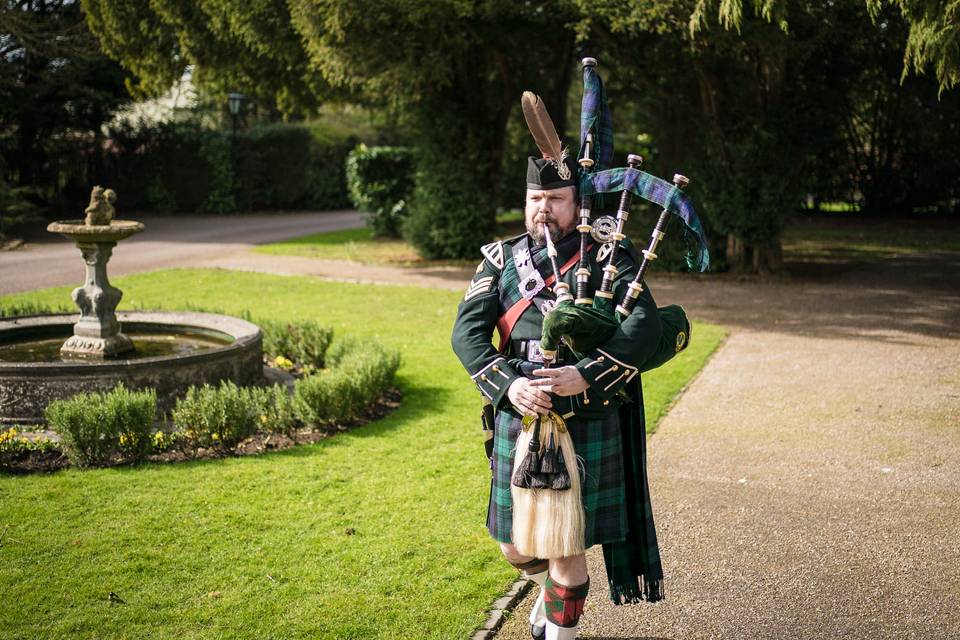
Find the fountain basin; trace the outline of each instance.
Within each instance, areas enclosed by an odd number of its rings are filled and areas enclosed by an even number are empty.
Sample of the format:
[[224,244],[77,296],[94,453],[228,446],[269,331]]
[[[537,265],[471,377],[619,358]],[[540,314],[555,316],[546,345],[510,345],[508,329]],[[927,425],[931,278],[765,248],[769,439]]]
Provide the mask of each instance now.
[[142,350],[121,358],[89,360],[62,358],[55,346],[73,332],[77,314],[27,316],[0,320],[0,423],[34,423],[42,421],[44,409],[50,401],[83,392],[110,390],[121,380],[129,389],[156,388],[160,411],[169,411],[190,386],[229,380],[241,385],[254,384],[262,380],[262,333],[256,325],[238,318],[216,314],[189,312],[134,312],[116,313],[125,333],[130,335]]
[[144,230],[144,224],[138,221],[114,219],[107,225],[86,225],[85,220],[65,220],[50,223],[47,228],[48,231],[62,234],[75,242],[93,243],[98,242],[118,242]]

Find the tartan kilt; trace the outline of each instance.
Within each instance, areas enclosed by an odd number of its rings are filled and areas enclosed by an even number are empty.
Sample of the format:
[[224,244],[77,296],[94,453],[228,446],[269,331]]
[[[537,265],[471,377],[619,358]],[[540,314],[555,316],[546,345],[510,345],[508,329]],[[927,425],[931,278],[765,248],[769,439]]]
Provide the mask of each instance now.
[[[602,543],[621,541],[627,536],[627,521],[623,464],[621,452],[621,438],[618,412],[614,411],[602,419],[587,419],[572,417],[566,420],[576,453],[582,459],[581,480],[581,495],[585,513],[585,548]],[[521,416],[511,406],[496,411],[494,434],[494,445],[492,463],[492,477],[487,516],[487,528],[491,536],[499,542],[512,542],[512,508],[511,483],[515,445],[522,427]]]

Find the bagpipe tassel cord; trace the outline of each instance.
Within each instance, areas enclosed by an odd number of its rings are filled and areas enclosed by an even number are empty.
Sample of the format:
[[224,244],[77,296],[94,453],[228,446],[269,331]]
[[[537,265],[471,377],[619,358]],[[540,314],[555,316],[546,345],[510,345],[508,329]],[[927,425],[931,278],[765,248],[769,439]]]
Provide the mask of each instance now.
[[[577,458],[570,435],[561,418],[555,414],[549,414],[539,419],[540,429],[528,428],[520,432],[516,444],[514,465],[515,470],[511,485],[513,508],[512,528],[514,544],[520,554],[544,558],[577,555],[584,552],[585,532],[585,517],[582,504],[580,476],[577,466]],[[546,447],[552,434],[558,448],[557,457],[558,463],[562,462],[570,484],[568,490],[522,488],[517,486],[522,458],[528,454],[531,442],[536,434],[541,448]]]

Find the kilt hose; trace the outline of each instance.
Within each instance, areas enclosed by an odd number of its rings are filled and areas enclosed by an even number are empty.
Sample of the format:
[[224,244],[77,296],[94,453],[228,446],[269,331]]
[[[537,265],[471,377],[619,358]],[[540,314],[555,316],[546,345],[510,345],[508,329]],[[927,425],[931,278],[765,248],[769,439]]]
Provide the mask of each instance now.
[[[603,419],[583,419],[572,417],[566,421],[577,456],[581,475],[581,494],[585,515],[585,548],[601,543],[621,541],[627,536],[627,516],[625,502],[625,487],[618,411],[614,411]],[[487,527],[491,537],[500,542],[512,543],[512,508],[511,483],[516,441],[522,428],[521,415],[511,406],[497,411],[495,420],[491,486],[487,516]]]

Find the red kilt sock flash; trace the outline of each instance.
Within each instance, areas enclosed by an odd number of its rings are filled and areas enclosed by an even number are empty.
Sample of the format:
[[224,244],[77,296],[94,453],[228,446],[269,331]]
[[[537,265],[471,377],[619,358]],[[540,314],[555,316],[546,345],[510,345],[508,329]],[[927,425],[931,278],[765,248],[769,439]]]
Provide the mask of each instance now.
[[578,585],[570,586],[559,584],[548,576],[544,589],[545,598],[544,602],[547,619],[546,630],[546,637],[550,640],[554,638],[575,638],[577,625],[582,614],[585,600],[589,590],[589,576],[585,583]]

